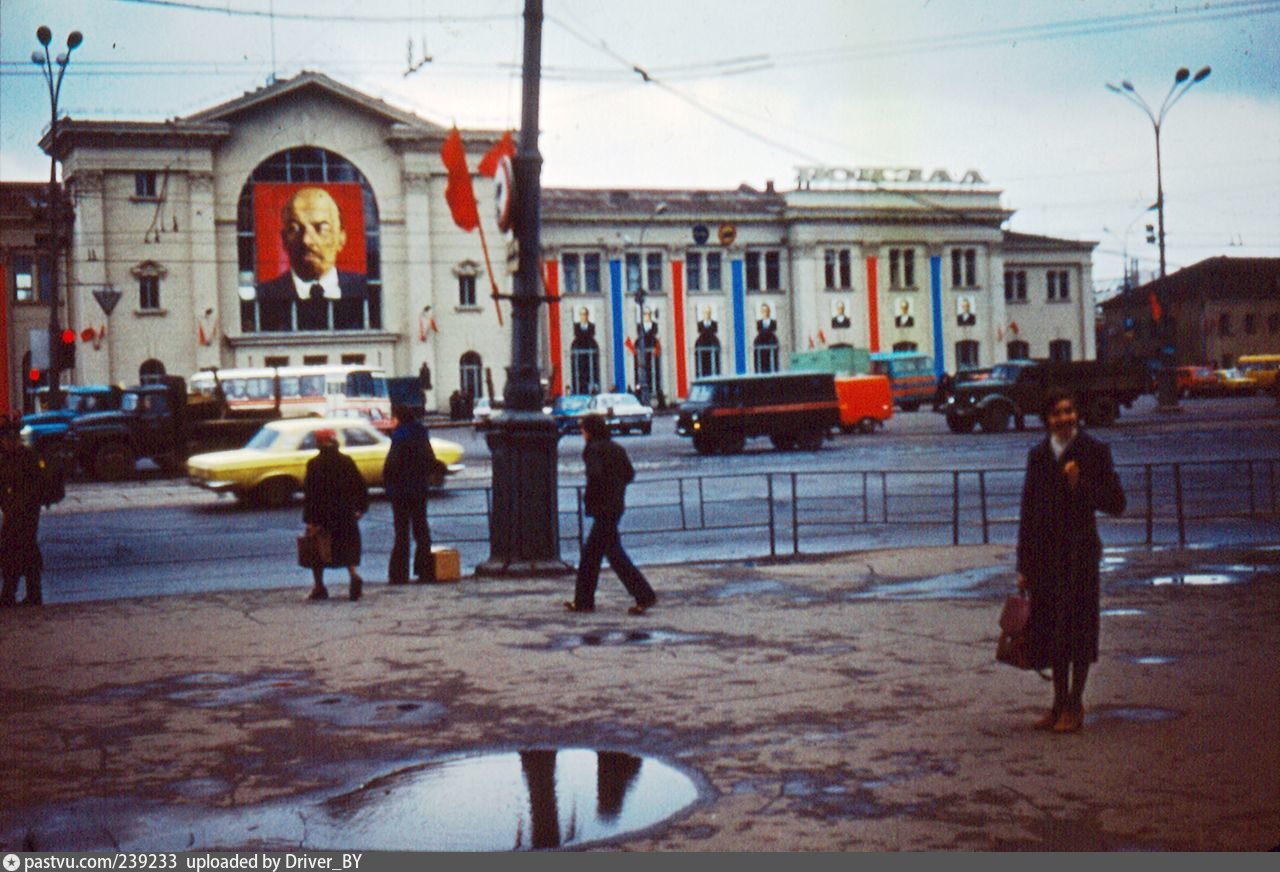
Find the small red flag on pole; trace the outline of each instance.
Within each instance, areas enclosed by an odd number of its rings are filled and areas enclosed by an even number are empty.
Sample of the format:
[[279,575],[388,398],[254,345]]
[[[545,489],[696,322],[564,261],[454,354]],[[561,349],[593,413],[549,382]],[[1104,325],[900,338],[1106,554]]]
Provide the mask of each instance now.
[[445,196],[455,223],[462,230],[470,232],[479,226],[478,209],[470,172],[467,165],[465,150],[459,131],[455,126],[446,138],[441,149],[441,156],[448,173],[448,179]]

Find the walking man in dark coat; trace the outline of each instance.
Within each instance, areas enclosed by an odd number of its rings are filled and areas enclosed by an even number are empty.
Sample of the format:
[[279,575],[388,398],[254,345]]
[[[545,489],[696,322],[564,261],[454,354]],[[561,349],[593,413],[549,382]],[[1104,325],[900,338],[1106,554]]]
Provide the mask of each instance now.
[[419,583],[435,581],[435,569],[427,513],[427,502],[430,487],[440,465],[431,445],[428,430],[407,406],[397,405],[391,410],[397,425],[391,435],[392,444],[384,463],[383,476],[384,491],[392,509],[394,538],[389,560],[388,579],[390,584],[408,584],[412,533],[413,557],[413,573]]
[[1075,400],[1068,391],[1050,390],[1043,413],[1049,436],[1029,452],[1022,494],[1017,551],[1018,587],[1030,594],[1031,615],[1028,630],[1034,668],[1052,668],[1054,692],[1053,708],[1034,726],[1059,732],[1075,732],[1083,726],[1083,694],[1091,663],[1098,660],[1101,544],[1094,516],[1098,510],[1117,517],[1125,510],[1126,498],[1113,464],[1109,447],[1079,429]]
[[[369,508],[368,489],[354,461],[339,451],[337,435],[333,429],[320,429],[314,435],[320,452],[307,462],[304,480],[304,503],[303,520],[309,534],[321,529],[329,534],[331,541],[331,559],[327,566],[347,568],[349,577],[349,597],[353,602],[361,597],[363,581],[357,570],[361,557],[362,544],[358,521]],[[312,566],[313,586],[308,599],[328,599],[328,592],[323,582],[324,565]]]
[[624,448],[613,441],[605,418],[597,413],[581,417],[580,426],[586,443],[583,453],[587,479],[584,500],[585,513],[593,519],[592,527],[584,543],[577,574],[574,600],[565,603],[565,609],[575,612],[590,612],[594,610],[594,599],[603,558],[608,557],[611,566],[636,603],[627,610],[632,615],[642,615],[657,602],[657,597],[651,586],[623,549],[618,527],[625,508],[625,489],[634,478],[634,470]]
[[0,606],[14,606],[17,602],[16,597],[19,581],[25,577],[26,589],[22,605],[42,605],[42,556],[38,541],[38,529],[41,506],[41,484],[43,477],[41,463],[32,449],[22,444],[20,437],[20,420],[16,416],[0,419],[0,510],[4,513],[0,525],[0,570],[3,576],[3,586],[0,590]]

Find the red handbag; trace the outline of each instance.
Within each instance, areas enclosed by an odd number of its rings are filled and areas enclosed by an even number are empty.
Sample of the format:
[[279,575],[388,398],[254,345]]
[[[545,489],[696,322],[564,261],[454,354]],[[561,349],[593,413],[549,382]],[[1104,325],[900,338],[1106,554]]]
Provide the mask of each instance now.
[[1026,632],[1030,616],[1030,603],[1027,597],[1021,593],[1007,596],[999,619],[1000,635],[997,643],[996,660],[1021,669],[1031,669],[1030,643]]

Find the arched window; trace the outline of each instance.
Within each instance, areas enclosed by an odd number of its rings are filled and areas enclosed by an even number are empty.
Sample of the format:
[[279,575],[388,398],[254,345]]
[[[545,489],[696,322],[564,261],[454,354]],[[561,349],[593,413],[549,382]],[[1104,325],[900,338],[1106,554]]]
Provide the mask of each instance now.
[[[237,240],[241,328],[244,333],[382,329],[381,304],[380,222],[372,188],[362,174],[347,159],[321,148],[301,147],[279,152],[258,165],[240,191],[237,220]],[[302,187],[323,189],[316,199],[335,205],[342,227],[334,236],[330,257],[337,272],[318,277],[309,290],[304,285],[312,277],[292,273],[284,239],[284,212],[295,193]]]
[[474,400],[485,396],[484,387],[482,359],[480,355],[473,351],[468,351],[460,357],[460,390],[464,396],[468,396]]
[[719,375],[721,371],[720,355],[721,349],[719,340],[711,335],[704,334],[697,339],[694,348],[695,378],[701,378]]
[[151,384],[161,382],[166,374],[166,370],[164,364],[158,360],[153,358],[144,361],[139,367],[139,382],[142,384]]
[[755,373],[770,373],[779,371],[779,342],[774,334],[760,334],[755,341],[753,349],[754,369]]
[[962,340],[955,343],[956,368],[960,369],[975,368],[979,366],[980,343],[975,340]]
[[893,343],[892,351],[897,352],[913,352],[918,350],[918,345],[916,342],[908,341],[902,341]]
[[1049,356],[1050,360],[1058,362],[1069,362],[1072,358],[1072,346],[1070,340],[1060,339],[1049,342]]
[[1023,340],[1014,340],[1007,343],[1007,360],[1021,360],[1030,358],[1030,352],[1029,343]]

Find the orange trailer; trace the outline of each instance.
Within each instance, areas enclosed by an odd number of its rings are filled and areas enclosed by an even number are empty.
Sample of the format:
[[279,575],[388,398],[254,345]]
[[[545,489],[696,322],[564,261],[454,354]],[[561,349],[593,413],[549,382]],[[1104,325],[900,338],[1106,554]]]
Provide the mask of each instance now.
[[892,416],[893,398],[889,378],[885,375],[836,376],[835,383],[840,415],[840,425],[843,432],[872,432]]

